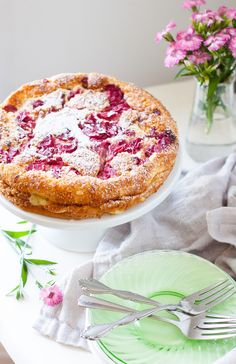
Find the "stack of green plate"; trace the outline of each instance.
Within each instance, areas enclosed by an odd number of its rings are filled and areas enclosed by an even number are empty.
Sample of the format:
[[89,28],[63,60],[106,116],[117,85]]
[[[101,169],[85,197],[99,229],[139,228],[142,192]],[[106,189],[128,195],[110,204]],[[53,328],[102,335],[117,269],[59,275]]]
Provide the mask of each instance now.
[[[236,337],[222,340],[205,341],[188,339],[174,326],[167,323],[153,321],[149,317],[135,323],[120,327],[112,331],[101,340],[92,344],[92,350],[102,353],[109,363],[138,364],[207,364],[213,363],[236,346]],[[176,303],[183,297],[226,278],[230,279],[235,283],[228,275],[210,262],[191,254],[174,251],[152,251],[136,255],[128,258],[115,265],[102,277],[101,281],[111,287],[135,292],[163,303]],[[125,314],[100,310],[91,310],[89,315],[91,324],[97,324],[115,321]],[[236,294],[229,299],[214,308],[212,312],[236,316]],[[124,304],[135,309],[142,309],[150,307],[145,305],[123,300],[111,295],[103,295],[99,297],[118,303]],[[165,312],[161,312],[157,314],[173,318],[172,314]]]

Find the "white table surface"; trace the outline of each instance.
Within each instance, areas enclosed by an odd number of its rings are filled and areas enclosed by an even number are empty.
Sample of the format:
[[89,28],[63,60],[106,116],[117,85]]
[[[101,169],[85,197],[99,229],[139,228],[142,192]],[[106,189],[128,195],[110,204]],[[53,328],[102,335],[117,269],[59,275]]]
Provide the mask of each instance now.
[[[19,267],[17,258],[3,237],[0,234],[0,340],[8,352],[12,359],[17,364],[66,364],[96,364],[100,361],[91,354],[80,349],[62,345],[40,335],[32,328],[32,324],[37,316],[40,308],[40,302],[38,298],[38,290],[35,286],[32,278],[26,288],[27,298],[23,301],[19,302],[14,299],[4,296],[7,292],[18,284],[17,280],[19,276]],[[171,112],[179,127],[180,137],[183,147],[183,168],[192,168],[195,164],[185,152],[184,147],[184,141],[188,120],[190,114],[194,90],[194,81],[186,81],[151,87],[147,90],[161,100]],[[33,240],[33,256],[37,258],[49,259],[58,262],[57,269],[58,275],[58,279],[78,265],[92,257],[92,254],[78,254],[60,250],[46,242],[41,236],[36,234]],[[10,229],[15,221],[20,221],[17,218],[0,206],[0,227],[7,225]]]

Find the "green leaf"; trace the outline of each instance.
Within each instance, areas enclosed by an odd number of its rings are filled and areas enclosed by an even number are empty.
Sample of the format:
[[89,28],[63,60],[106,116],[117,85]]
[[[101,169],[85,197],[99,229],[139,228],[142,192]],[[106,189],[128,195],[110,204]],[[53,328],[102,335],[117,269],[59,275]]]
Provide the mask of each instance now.
[[22,247],[27,247],[25,248],[31,249],[32,247],[27,243],[23,240],[21,239],[16,239],[16,244],[18,244]]
[[16,299],[19,300],[23,298],[24,298],[23,292],[20,289],[20,285],[18,285],[8,293],[7,296],[13,296],[11,295],[15,294]]
[[163,36],[164,39],[169,42],[173,42],[174,40],[174,39],[171,33],[169,32],[167,33]]
[[194,72],[187,72],[189,73],[182,74],[182,76],[181,77],[194,76],[197,74]]
[[34,229],[30,230],[24,231],[12,231],[4,230],[2,231],[6,233],[4,234],[6,234],[10,237],[14,239],[20,238],[26,236],[30,234],[32,234],[37,231]]
[[35,283],[38,288],[41,289],[43,288],[43,285],[37,280],[36,279]]
[[12,294],[20,288],[18,284],[16,287],[11,290],[11,291],[6,294],[6,296],[9,296],[14,295]]
[[21,221],[17,222],[17,224],[27,224],[29,222],[25,221]]
[[185,68],[181,68],[183,69],[180,69],[178,73],[176,74],[175,79],[179,78],[180,77],[187,76],[195,74],[191,72]]
[[216,77],[209,79],[208,89],[207,91],[206,110],[207,122],[206,129],[206,133],[209,133],[211,129],[213,121],[214,112],[217,106],[219,101],[217,95],[216,97],[216,93],[217,87],[219,83],[219,79]]
[[54,270],[50,269],[48,269],[48,274],[53,275],[51,276],[56,276],[57,274]]
[[20,251],[21,253],[22,251],[22,246],[16,241],[15,243],[18,248]]
[[47,282],[46,285],[49,286],[53,286],[55,283],[55,281],[53,280],[51,280]]
[[24,298],[24,295],[23,294],[19,289],[16,294],[16,299],[19,300]]
[[21,279],[23,286],[23,288],[26,284],[28,276],[28,270],[27,266],[25,262],[25,259],[22,264],[21,273]]
[[25,261],[31,264],[40,265],[53,265],[57,264],[56,262],[48,261],[49,260],[35,259],[25,259]]
[[218,78],[216,77],[214,78],[209,80],[208,90],[207,97],[208,100],[212,98],[216,90],[217,86],[219,82]]

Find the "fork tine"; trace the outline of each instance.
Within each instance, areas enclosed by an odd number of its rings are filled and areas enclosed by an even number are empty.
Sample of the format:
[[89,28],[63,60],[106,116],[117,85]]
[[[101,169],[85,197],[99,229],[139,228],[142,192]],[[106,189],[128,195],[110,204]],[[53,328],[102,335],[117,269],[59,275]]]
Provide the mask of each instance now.
[[206,314],[206,318],[212,318],[221,319],[236,320],[236,316],[225,315],[217,314],[209,312]]
[[222,292],[215,296],[210,299],[204,303],[208,309],[209,308],[215,306],[231,297],[236,291],[234,286],[233,286],[225,292]]
[[211,335],[224,334],[231,334],[235,333],[236,335],[236,328],[231,328],[233,329],[227,328],[217,328],[219,329],[215,328],[217,329],[205,329],[207,330],[201,329],[202,331],[201,335],[205,336],[205,334],[209,335],[213,334]]
[[226,281],[224,282],[213,289],[212,289],[209,291],[205,292],[205,293],[200,295],[199,300],[200,301],[204,300],[218,293],[219,292],[220,292],[228,287],[233,285],[232,282]]
[[236,331],[235,333],[227,334],[210,335],[206,334],[207,335],[202,335],[199,337],[198,335],[197,339],[207,340],[211,340],[226,339],[236,336]]
[[199,291],[192,294],[185,298],[191,299],[195,297],[197,297],[204,294],[204,293],[208,292],[217,287],[228,281],[228,279],[223,280],[219,281],[218,282],[211,285],[202,289],[203,290],[199,290]]
[[216,324],[231,323],[236,324],[236,318],[210,318],[206,317],[205,321],[203,321],[203,324],[211,324],[209,325],[213,324],[218,323]]
[[[204,293],[208,292],[215,288],[218,288],[216,287],[220,286],[225,283],[228,282],[228,279],[223,279],[225,280],[218,281],[218,282],[213,284],[209,286],[204,288],[197,292],[198,297],[199,296],[204,295]],[[196,294],[196,293],[193,293],[193,295]]]
[[235,323],[231,323],[227,322],[229,323],[214,323],[216,324],[212,323],[206,323],[198,325],[199,328],[204,330],[207,329],[222,329],[226,328],[225,329],[229,328],[234,329],[236,330],[236,321]]
[[229,291],[234,290],[235,290],[235,287],[233,285],[229,285],[227,286],[223,289],[217,292],[213,295],[210,296],[206,298],[202,301],[198,301],[198,304],[208,305],[207,304],[212,302],[213,301],[218,299],[219,298],[220,298],[228,293]]

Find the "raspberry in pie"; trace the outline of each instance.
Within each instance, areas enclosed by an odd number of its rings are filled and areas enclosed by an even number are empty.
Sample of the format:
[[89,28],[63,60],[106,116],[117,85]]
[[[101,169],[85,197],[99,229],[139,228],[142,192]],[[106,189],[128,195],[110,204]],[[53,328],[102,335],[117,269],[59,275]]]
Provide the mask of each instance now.
[[173,167],[178,149],[178,138],[176,125],[169,113],[162,104],[147,92],[131,84],[119,81],[111,77],[92,73],[90,74],[64,74],[26,84],[9,96],[0,107],[0,192],[9,200],[22,209],[32,212],[60,218],[75,219],[98,217],[104,214],[119,214],[132,206],[143,201],[160,187],[168,176]]

